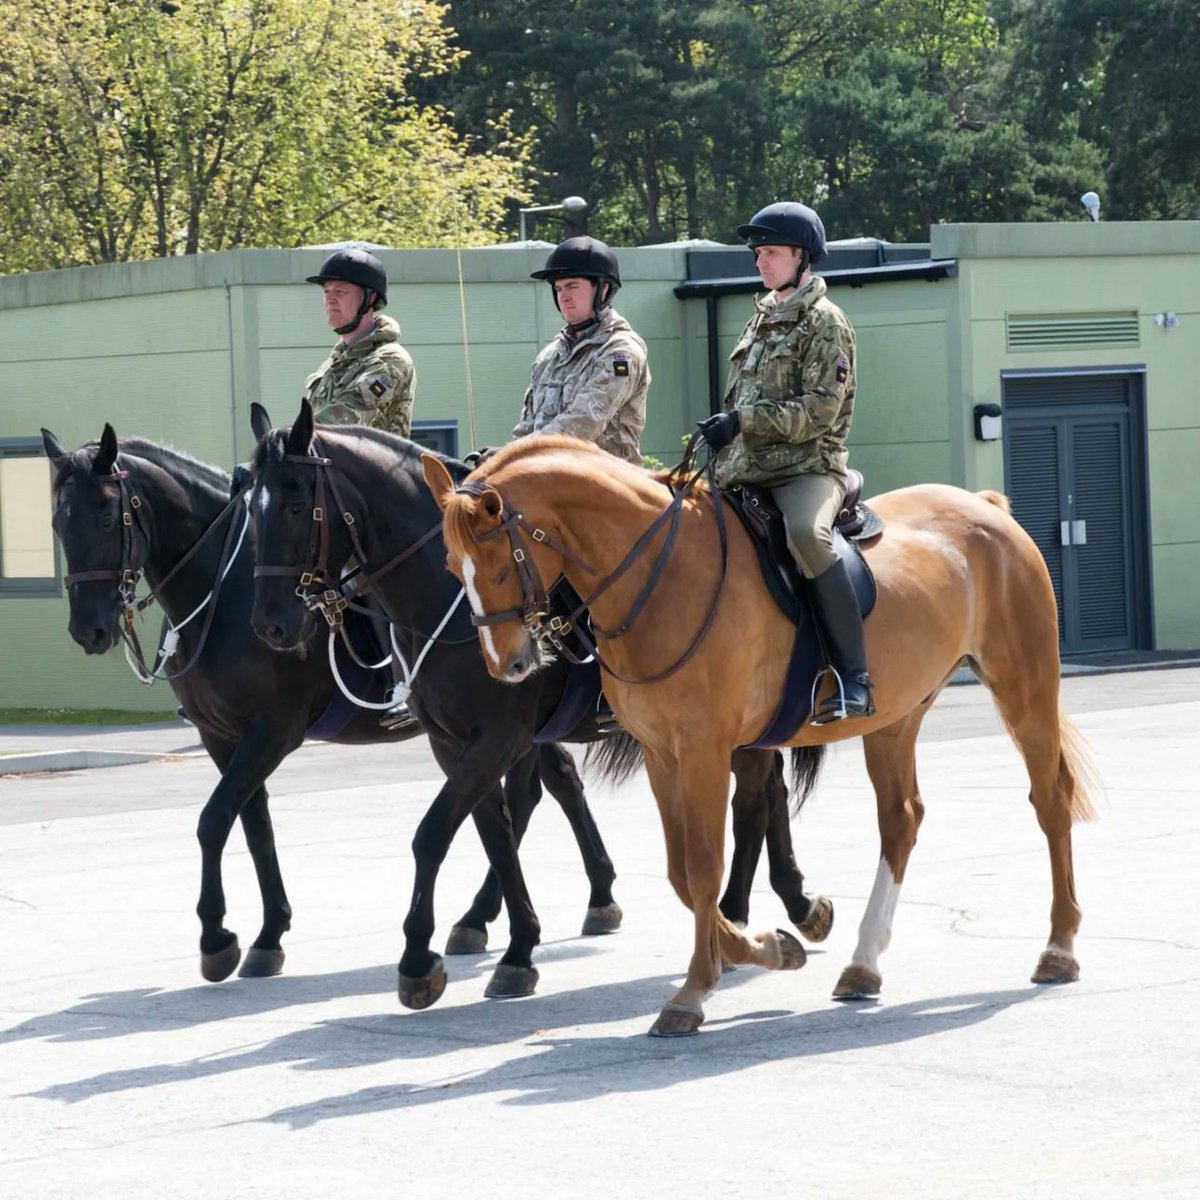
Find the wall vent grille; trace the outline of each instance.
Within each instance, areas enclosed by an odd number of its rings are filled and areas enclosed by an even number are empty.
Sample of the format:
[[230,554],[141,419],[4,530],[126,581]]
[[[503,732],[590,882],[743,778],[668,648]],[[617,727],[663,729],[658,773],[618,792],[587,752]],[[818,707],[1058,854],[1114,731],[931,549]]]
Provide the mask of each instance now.
[[1135,347],[1139,345],[1139,325],[1137,312],[1105,312],[1069,314],[1009,314],[1006,319],[1006,344],[1009,351],[1026,351],[1083,348]]

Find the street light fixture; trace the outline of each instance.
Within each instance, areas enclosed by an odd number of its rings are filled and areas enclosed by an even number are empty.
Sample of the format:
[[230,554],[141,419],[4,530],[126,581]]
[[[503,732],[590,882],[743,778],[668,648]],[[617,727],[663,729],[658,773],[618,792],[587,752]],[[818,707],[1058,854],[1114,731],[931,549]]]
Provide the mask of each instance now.
[[520,241],[527,241],[527,228],[526,219],[527,215],[560,212],[573,216],[581,214],[587,210],[588,202],[580,196],[569,196],[555,204],[519,208],[520,230]]

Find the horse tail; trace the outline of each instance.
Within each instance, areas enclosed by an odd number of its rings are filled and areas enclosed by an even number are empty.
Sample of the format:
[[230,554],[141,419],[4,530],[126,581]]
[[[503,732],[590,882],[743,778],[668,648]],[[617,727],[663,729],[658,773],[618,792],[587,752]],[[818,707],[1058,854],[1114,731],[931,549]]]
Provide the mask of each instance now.
[[985,489],[976,493],[980,498],[993,505],[1001,509],[1007,514],[1011,515],[1011,503],[1009,498],[1003,493],[989,489]]
[[627,781],[643,763],[643,752],[640,743],[623,729],[607,735],[603,739],[589,744],[586,749],[584,763],[585,770],[603,782],[619,785]]
[[1073,822],[1093,821],[1097,815],[1090,798],[1099,790],[1099,776],[1085,739],[1073,722],[1064,714],[1059,713],[1060,753],[1058,776],[1059,795],[1066,797]]
[[798,815],[803,805],[816,785],[824,763],[825,753],[825,745],[795,746],[791,748],[791,779],[792,811],[793,815]]

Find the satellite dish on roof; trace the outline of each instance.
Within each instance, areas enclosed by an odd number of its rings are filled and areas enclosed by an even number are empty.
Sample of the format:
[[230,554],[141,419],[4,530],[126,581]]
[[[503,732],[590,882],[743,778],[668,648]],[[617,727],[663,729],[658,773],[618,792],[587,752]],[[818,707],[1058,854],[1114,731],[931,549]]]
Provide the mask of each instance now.
[[1080,202],[1087,212],[1091,221],[1098,222],[1100,218],[1100,199],[1098,195],[1095,191],[1087,191],[1080,198]]

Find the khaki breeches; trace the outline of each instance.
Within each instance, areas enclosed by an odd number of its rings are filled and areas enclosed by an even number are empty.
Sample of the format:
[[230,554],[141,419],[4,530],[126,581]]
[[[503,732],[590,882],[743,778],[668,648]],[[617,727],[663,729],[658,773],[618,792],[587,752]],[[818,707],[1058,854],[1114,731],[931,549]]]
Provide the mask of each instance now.
[[821,473],[809,473],[795,476],[770,487],[770,491],[784,518],[789,547],[803,574],[809,579],[821,576],[838,561],[832,545],[832,526],[842,505],[845,493],[845,483],[841,476]]

